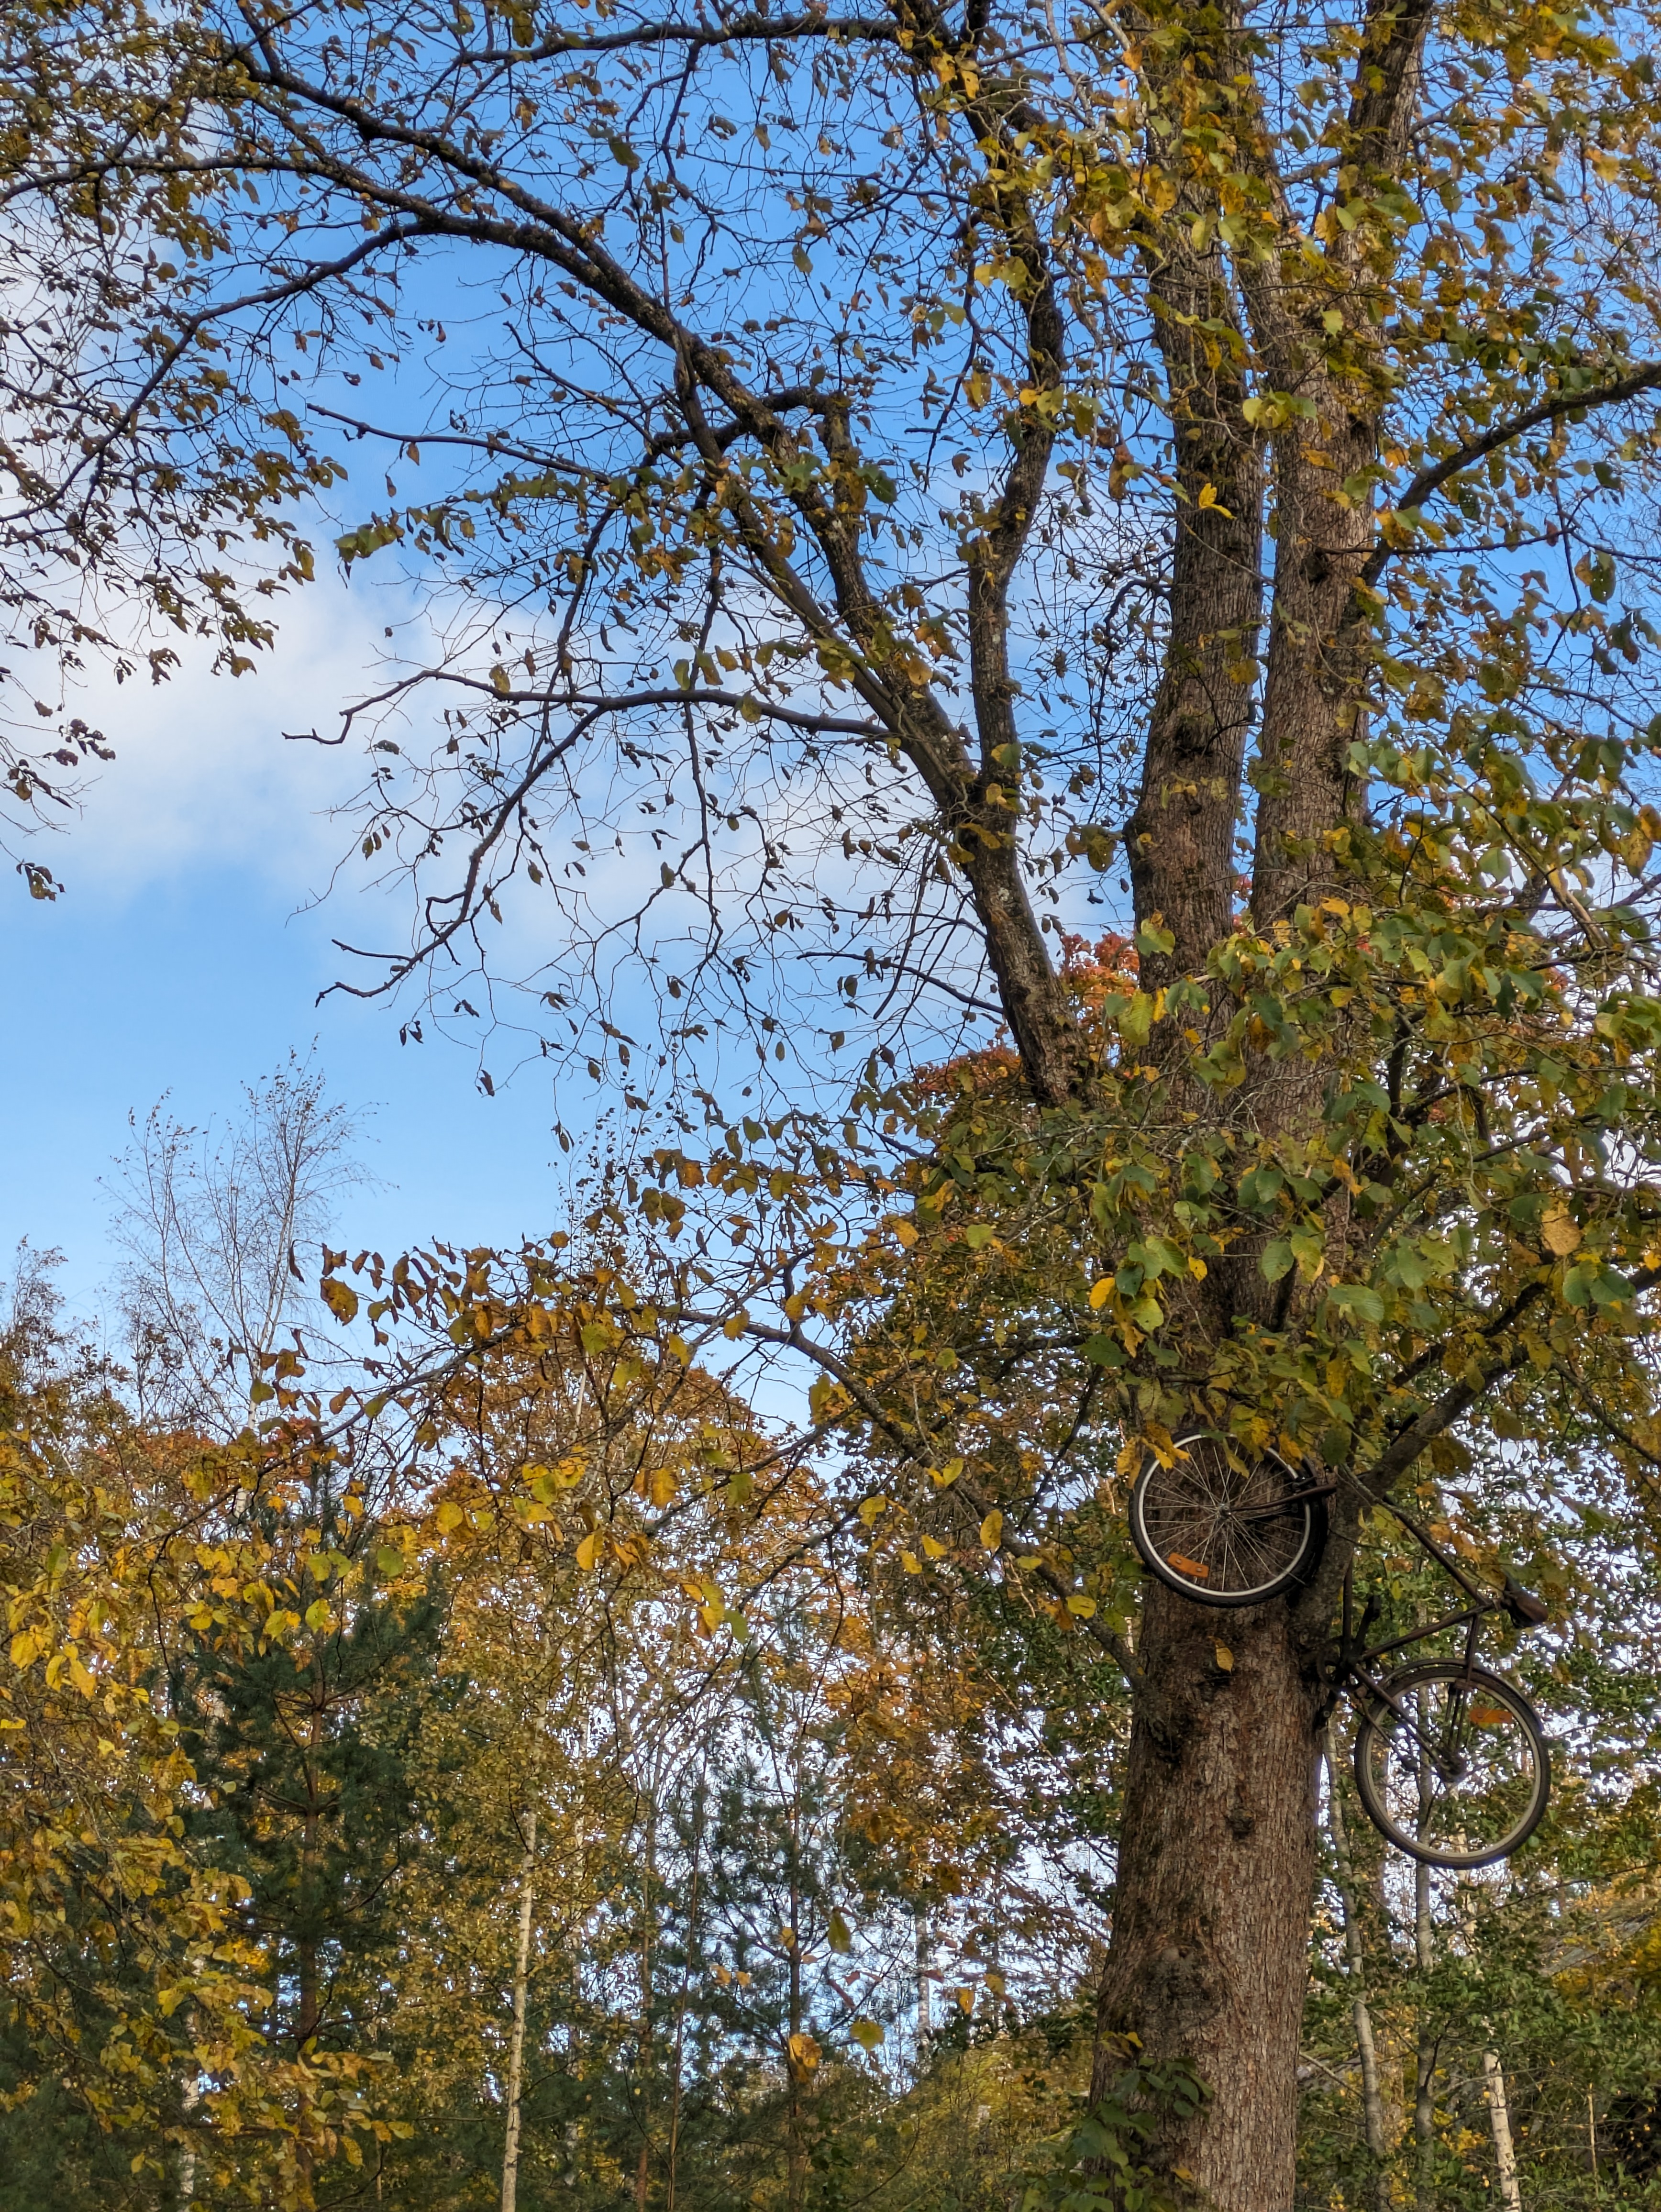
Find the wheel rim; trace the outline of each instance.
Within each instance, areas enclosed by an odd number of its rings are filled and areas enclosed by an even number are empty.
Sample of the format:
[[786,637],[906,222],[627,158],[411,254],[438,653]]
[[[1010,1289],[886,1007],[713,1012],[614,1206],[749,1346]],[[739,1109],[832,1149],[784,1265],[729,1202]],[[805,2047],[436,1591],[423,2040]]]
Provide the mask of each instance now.
[[1375,1819],[1390,1839],[1416,1856],[1449,1865],[1475,1865],[1509,1854],[1531,1830],[1540,1811],[1543,1765],[1533,1726],[1519,1695],[1493,1677],[1478,1677],[1467,1686],[1461,1668],[1451,1665],[1446,1671],[1421,1676],[1394,1691],[1403,1717],[1378,1704],[1370,1717],[1360,1777]]
[[1231,1464],[1226,1448],[1214,1438],[1198,1437],[1184,1439],[1176,1464],[1153,1471],[1144,1487],[1141,1506],[1142,1530],[1153,1555],[1173,1580],[1206,1597],[1237,1599],[1275,1589],[1297,1571],[1309,1540],[1310,1507],[1297,1499],[1295,1482],[1285,1465],[1271,1456],[1246,1468]]

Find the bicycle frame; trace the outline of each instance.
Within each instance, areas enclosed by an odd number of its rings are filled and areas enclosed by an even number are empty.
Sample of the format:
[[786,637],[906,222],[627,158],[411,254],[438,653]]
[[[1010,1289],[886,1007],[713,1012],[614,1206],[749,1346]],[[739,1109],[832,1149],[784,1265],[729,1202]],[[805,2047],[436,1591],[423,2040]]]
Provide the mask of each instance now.
[[1361,1642],[1378,1601],[1374,1597],[1364,1609],[1359,1629],[1353,1628],[1353,1574],[1347,1572],[1344,1588],[1344,1616],[1339,1650],[1333,1667],[1328,1714],[1339,1696],[1359,1680],[1413,1737],[1442,1777],[1451,1779],[1443,1748],[1427,1736],[1413,1715],[1371,1669],[1371,1663],[1457,1626],[1467,1628],[1463,1671],[1467,1689],[1474,1684],[1480,1624],[1491,1613],[1503,1609],[1501,1601],[1479,1598],[1472,1606],[1372,1646]]
[[1365,1645],[1360,1642],[1377,1605],[1377,1599],[1367,1601],[1359,1629],[1353,1628],[1353,1571],[1346,1574],[1343,1597],[1343,1619],[1338,1664],[1343,1672],[1360,1671],[1369,1662],[1462,1626],[1467,1628],[1464,1669],[1468,1681],[1475,1672],[1480,1623],[1490,1613],[1504,1609],[1502,1601],[1479,1596],[1470,1607],[1446,1614],[1440,1619],[1374,1645]]
[[[1461,1626],[1466,1631],[1463,1670],[1467,1690],[1474,1684],[1481,1623],[1494,1612],[1509,1611],[1520,1626],[1545,1616],[1545,1607],[1515,1584],[1507,1572],[1504,1591],[1497,1595],[1480,1589],[1415,1517],[1395,1503],[1366,1493],[1373,1503],[1384,1505],[1472,1601],[1433,1622],[1368,1646],[1364,1639],[1380,1604],[1376,1595],[1368,1599],[1358,1625],[1354,1617],[1354,1566],[1345,1571],[1340,1647],[1333,1662],[1329,1712],[1339,1695],[1358,1680],[1396,1717],[1446,1779],[1447,1771],[1440,1747],[1428,1740],[1413,1717],[1370,1669],[1372,1662]],[[1336,1482],[1320,1487],[1335,1492]]]

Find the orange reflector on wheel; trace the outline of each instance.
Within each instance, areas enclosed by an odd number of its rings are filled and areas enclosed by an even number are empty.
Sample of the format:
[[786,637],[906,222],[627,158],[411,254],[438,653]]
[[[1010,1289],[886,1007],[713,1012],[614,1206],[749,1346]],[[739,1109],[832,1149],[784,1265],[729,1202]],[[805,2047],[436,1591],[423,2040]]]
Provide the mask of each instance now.
[[1211,1571],[1208,1565],[1196,1561],[1179,1553],[1166,1554],[1168,1564],[1178,1572],[1191,1578],[1208,1579]]
[[1506,1724],[1514,1717],[1509,1709],[1493,1706],[1473,1706],[1469,1711],[1469,1719],[1477,1725],[1489,1727]]

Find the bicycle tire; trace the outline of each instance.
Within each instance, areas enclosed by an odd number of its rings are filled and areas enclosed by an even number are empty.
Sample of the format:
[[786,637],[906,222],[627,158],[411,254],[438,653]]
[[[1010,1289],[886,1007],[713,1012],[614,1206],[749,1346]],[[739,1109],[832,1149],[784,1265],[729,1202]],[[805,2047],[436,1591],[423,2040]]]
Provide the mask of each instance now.
[[[1444,1869],[1469,1870],[1510,1856],[1533,1834],[1545,1812],[1550,1792],[1550,1751],[1538,1714],[1524,1695],[1500,1676],[1451,1658],[1409,1663],[1385,1678],[1363,1710],[1354,1750],[1357,1790],[1368,1818],[1390,1844],[1415,1859]],[[1433,1735],[1452,1738],[1451,1756],[1461,1763],[1453,1775],[1428,1776],[1429,1753],[1420,1737],[1408,1734],[1384,1696],[1401,1700],[1410,1693],[1440,1690]]]
[[1279,1455],[1269,1450],[1250,1464],[1231,1456],[1222,1439],[1206,1432],[1192,1432],[1176,1440],[1177,1459],[1170,1468],[1150,1452],[1132,1490],[1129,1516],[1132,1541],[1148,1571],[1174,1591],[1208,1607],[1238,1607],[1265,1602],[1304,1581],[1320,1556],[1327,1529],[1325,1499],[1300,1495],[1309,1486]]

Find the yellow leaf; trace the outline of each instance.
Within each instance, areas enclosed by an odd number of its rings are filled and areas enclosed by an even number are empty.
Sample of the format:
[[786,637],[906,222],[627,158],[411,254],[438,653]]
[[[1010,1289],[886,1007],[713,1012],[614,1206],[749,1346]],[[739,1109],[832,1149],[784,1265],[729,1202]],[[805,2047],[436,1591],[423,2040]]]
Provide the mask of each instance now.
[[1080,1594],[1072,1594],[1067,1599],[1067,1607],[1069,1612],[1081,1618],[1087,1619],[1093,1617],[1097,1610],[1097,1601],[1092,1597]]
[[350,1323],[358,1312],[359,1301],[356,1292],[348,1284],[331,1277],[325,1279],[321,1285],[321,1295],[332,1311],[342,1322]]
[[948,1486],[958,1479],[964,1470],[964,1461],[960,1458],[951,1460],[943,1468],[930,1468],[931,1478],[937,1486],[942,1487]]
[[840,1954],[849,1951],[852,1944],[851,1931],[840,1911],[833,1910],[830,1915],[827,1928],[827,1938],[831,1950]]
[[94,1695],[95,1686],[94,1678],[78,1656],[71,1655],[69,1662],[69,1671],[75,1687],[85,1698],[90,1698]]
[[855,2039],[867,2053],[873,2052],[885,2041],[885,2029],[881,2024],[867,2017],[859,2017],[851,2023],[850,2032]]
[[10,1656],[13,1665],[24,1669],[32,1664],[40,1648],[38,1639],[30,1632],[24,1631],[13,1638],[10,1647]]
[[812,2072],[819,2064],[821,2054],[820,2048],[811,2035],[799,2032],[791,2034],[788,2039],[788,2051],[794,2067],[804,2074]]
[[435,1518],[438,1528],[443,1534],[447,1534],[461,1524],[465,1516],[462,1508],[451,1500],[446,1500],[438,1506]]
[[908,1573],[916,1574],[922,1572],[922,1564],[915,1553],[909,1550],[904,1550],[900,1555],[902,1565]]
[[1092,1309],[1098,1310],[1107,1301],[1114,1288],[1113,1281],[1110,1277],[1103,1277],[1094,1284],[1089,1295],[1089,1303]]
[[1218,1641],[1214,1647],[1215,1662],[1220,1670],[1226,1673],[1232,1671],[1234,1663],[1233,1656],[1230,1649]]
[[331,1607],[326,1600],[319,1598],[314,1601],[307,1608],[305,1615],[306,1626],[314,1632],[319,1631],[328,1626],[331,1619]]
[[929,1559],[938,1559],[946,1554],[947,1547],[939,1540],[932,1535],[925,1534],[922,1540],[923,1552]]
[[672,1470],[666,1468],[654,1469],[649,1478],[648,1491],[651,1504],[655,1507],[662,1507],[671,1501],[674,1496],[678,1486],[677,1477]]
[[989,1551],[996,1551],[1001,1540],[1003,1516],[1001,1512],[995,1509],[985,1516],[980,1527],[979,1536],[983,1547]]
[[1187,1263],[1189,1273],[1195,1280],[1205,1280],[1208,1272],[1205,1262],[1197,1257],[1190,1256]]
[[972,2014],[974,2005],[974,1993],[971,1987],[959,1987],[954,1992],[958,2006],[966,2014]]
[[596,1530],[589,1533],[577,1545],[575,1556],[580,1570],[585,1572],[593,1571],[600,1551],[602,1538],[600,1532]]
[[1542,1226],[1542,1238],[1549,1251],[1557,1256],[1567,1256],[1577,1249],[1582,1242],[1582,1232],[1566,1208],[1560,1204],[1554,1204],[1545,1214]]

